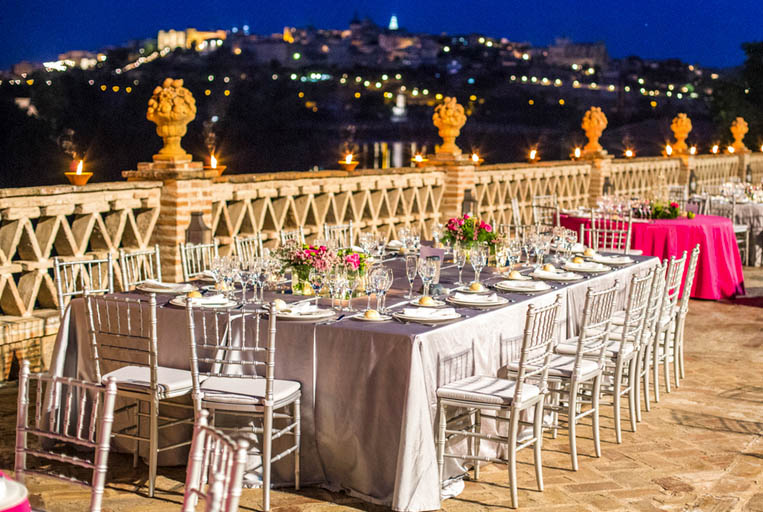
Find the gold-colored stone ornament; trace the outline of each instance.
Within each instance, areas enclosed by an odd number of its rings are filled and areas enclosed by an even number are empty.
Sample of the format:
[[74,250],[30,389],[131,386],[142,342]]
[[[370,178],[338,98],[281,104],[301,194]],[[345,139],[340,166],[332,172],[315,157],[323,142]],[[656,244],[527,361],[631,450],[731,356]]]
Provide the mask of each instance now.
[[743,141],[744,136],[748,133],[748,123],[741,117],[737,117],[731,124],[730,130],[734,139],[734,143],[732,144],[735,153],[745,153],[750,151],[745,145]]
[[443,144],[436,149],[436,154],[457,157],[461,155],[462,151],[455,143],[456,138],[460,135],[460,130],[464,125],[467,119],[463,107],[457,101],[455,97],[445,97],[442,103],[436,106],[432,119],[434,124],[438,129],[438,134],[443,140]]
[[581,126],[585,133],[588,139],[588,143],[583,147],[583,156],[588,157],[605,155],[607,153],[598,141],[601,136],[608,123],[607,119],[600,107],[591,107],[585,114],[582,121]]
[[164,147],[152,157],[154,161],[179,163],[190,162],[192,157],[184,151],[180,143],[187,130],[187,124],[196,117],[196,107],[195,100],[189,90],[183,87],[183,79],[166,78],[162,84],[154,89],[153,94],[148,103],[147,119],[155,123],[157,134],[164,140]]
[[692,124],[690,118],[684,113],[680,113],[673,119],[670,127],[674,134],[676,141],[672,146],[673,154],[677,154],[679,155],[688,153],[689,149],[685,141],[692,129]]

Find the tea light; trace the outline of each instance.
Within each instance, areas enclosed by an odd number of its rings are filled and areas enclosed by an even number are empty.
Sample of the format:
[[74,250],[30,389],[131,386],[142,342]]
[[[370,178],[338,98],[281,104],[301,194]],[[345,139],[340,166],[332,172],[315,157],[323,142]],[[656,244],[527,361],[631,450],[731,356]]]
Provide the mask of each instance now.
[[213,153],[210,156],[210,166],[204,166],[205,170],[217,171],[219,177],[223,172],[227,167],[223,165],[218,165],[218,160]]
[[528,155],[528,159],[530,163],[540,160],[540,159],[537,148],[533,148],[529,151]]
[[473,152],[470,156],[471,161],[473,164],[477,166],[481,164],[484,160],[475,152]]
[[353,159],[353,153],[346,153],[344,158],[338,162],[344,171],[352,171],[358,166],[359,162]]
[[93,174],[92,172],[83,172],[83,168],[84,164],[83,160],[80,160],[76,167],[76,171],[68,171],[64,173],[72,185],[78,186],[82,186],[86,184]]
[[575,147],[573,151],[573,157],[574,159],[578,159],[581,157],[582,153],[582,151],[580,147]]
[[692,155],[696,155],[697,151],[697,147],[695,146],[691,146],[689,150],[689,153]]
[[719,150],[719,145],[716,144],[712,146],[711,151],[714,154],[718,154]]
[[673,149],[671,145],[669,144],[668,143],[665,147],[664,152],[665,156],[671,156],[673,152]]
[[627,158],[631,158],[635,157],[635,153],[633,149],[629,148],[627,148],[624,153],[624,156]]
[[412,159],[413,162],[416,167],[423,167],[427,164],[428,160],[428,159],[423,156],[422,154],[418,153],[417,152]]

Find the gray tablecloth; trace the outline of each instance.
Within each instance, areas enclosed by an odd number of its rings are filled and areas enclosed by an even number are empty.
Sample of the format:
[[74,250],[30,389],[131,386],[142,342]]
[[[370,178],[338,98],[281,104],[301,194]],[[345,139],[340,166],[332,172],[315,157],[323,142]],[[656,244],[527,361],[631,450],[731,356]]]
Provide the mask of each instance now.
[[[394,510],[409,511],[433,510],[441,507],[433,428],[435,423],[437,386],[473,374],[494,375],[509,361],[517,357],[528,304],[548,304],[560,293],[563,299],[559,336],[575,334],[587,287],[604,288],[619,279],[622,291],[617,299],[624,304],[625,286],[633,273],[645,271],[658,262],[654,257],[634,257],[638,263],[570,284],[556,283],[553,291],[532,297],[520,294],[501,294],[516,302],[494,310],[456,309],[465,317],[461,321],[438,327],[393,322],[369,323],[346,318],[330,325],[282,321],[278,322],[276,378],[296,380],[302,383],[302,481],[347,491],[370,502],[391,506]],[[84,302],[73,300],[63,321],[54,350],[51,371],[56,374],[91,379],[95,376],[89,354]],[[188,369],[188,342],[184,309],[167,304],[171,296],[158,296],[159,365]],[[387,262],[397,276],[387,305],[399,304],[408,287],[402,259]],[[275,465],[275,481],[285,483],[291,480],[292,458],[288,457]],[[165,453],[159,463],[185,464],[185,452]],[[454,283],[457,277],[456,269],[448,266],[441,271],[441,284]],[[457,475],[462,469],[455,461],[447,467],[448,475]],[[169,432],[174,438],[190,436],[190,428]],[[483,282],[495,282],[500,278],[483,270]],[[496,449],[488,443],[481,443],[486,452]],[[472,278],[471,270],[466,269],[463,278]],[[355,299],[356,307],[364,303],[365,299]]]

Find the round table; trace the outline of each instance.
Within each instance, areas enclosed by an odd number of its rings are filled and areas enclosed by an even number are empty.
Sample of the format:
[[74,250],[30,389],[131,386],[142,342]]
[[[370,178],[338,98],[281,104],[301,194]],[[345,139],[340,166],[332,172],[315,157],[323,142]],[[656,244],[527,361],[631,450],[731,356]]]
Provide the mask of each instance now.
[[[723,217],[699,215],[692,219],[633,221],[631,248],[640,250],[646,255],[656,256],[664,260],[672,256],[681,257],[684,250],[690,252],[698,243],[701,250],[691,294],[692,298],[717,300],[743,294],[744,290],[742,264],[731,220]],[[590,218],[560,215],[561,225],[578,232],[581,225],[590,226]]]

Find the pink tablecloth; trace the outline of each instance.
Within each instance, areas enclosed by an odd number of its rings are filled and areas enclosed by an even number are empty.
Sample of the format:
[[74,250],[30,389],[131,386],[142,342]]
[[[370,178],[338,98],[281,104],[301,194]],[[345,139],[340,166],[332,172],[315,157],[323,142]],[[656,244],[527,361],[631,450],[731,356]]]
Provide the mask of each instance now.
[[[693,219],[657,220],[652,222],[633,222],[632,247],[642,251],[646,255],[656,256],[664,259],[673,256],[680,257],[684,250],[691,251],[696,244],[700,245],[701,252],[690,297],[716,300],[744,293],[742,264],[731,221],[725,217],[699,215]],[[581,223],[590,228],[590,219],[561,215],[561,225],[578,232]]]
[[22,485],[7,477],[4,473],[0,472],[0,479],[5,479],[6,483],[4,493],[0,493],[0,511],[5,512],[30,512],[31,508],[30,504],[26,496],[27,492]]

